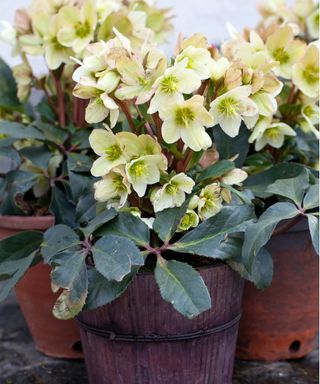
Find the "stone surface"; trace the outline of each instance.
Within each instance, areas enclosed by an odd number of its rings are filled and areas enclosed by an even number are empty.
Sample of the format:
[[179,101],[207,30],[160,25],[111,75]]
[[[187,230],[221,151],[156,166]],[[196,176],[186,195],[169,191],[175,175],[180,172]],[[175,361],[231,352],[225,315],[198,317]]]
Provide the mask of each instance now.
[[[33,344],[27,328],[18,306],[12,294],[7,301],[0,306],[0,384],[87,384],[87,380],[83,361],[65,361],[46,357],[34,350]],[[237,361],[236,366],[233,384],[316,384],[319,382],[318,375],[318,351],[315,351],[306,358],[300,361],[271,363],[249,362]]]

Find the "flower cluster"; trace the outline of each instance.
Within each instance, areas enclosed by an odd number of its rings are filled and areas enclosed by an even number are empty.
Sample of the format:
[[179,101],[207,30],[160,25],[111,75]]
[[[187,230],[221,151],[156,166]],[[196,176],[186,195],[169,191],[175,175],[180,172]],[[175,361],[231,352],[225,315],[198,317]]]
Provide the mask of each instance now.
[[[28,80],[31,84],[32,72],[28,60],[28,56],[43,56],[49,70],[54,71],[64,65],[73,65],[72,57],[82,58],[83,52],[90,42],[110,39],[114,36],[112,27],[117,27],[129,37],[134,45],[140,45],[147,39],[162,41],[172,28],[170,21],[168,9],[160,9],[145,0],[134,0],[130,1],[113,0],[34,0],[28,8],[16,11],[14,27],[3,21],[4,28],[0,35],[5,40],[13,45],[13,53],[20,54],[23,62],[23,72],[28,72]],[[19,87],[19,96],[25,100],[28,96],[31,85],[27,88],[25,77],[16,76]]]

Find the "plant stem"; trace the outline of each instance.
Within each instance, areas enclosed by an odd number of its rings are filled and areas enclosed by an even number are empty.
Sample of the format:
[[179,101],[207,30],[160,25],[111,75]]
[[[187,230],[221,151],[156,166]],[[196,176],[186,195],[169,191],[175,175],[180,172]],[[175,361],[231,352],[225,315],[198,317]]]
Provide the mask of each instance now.
[[122,111],[125,115],[126,117],[132,132],[135,133],[136,133],[136,129],[134,121],[132,117],[129,109],[125,101],[116,100],[116,101],[120,107]]
[[61,84],[61,78],[63,71],[64,65],[61,65],[61,67],[54,71],[49,71],[52,75],[54,82],[57,94],[58,104],[58,110],[59,124],[63,127],[67,126],[66,125],[66,112],[64,94]]
[[134,105],[140,118],[141,118],[141,120],[145,122],[145,127],[150,136],[153,137],[155,136],[151,126],[148,121],[144,118],[137,104],[134,103]]
[[289,104],[293,103],[294,97],[295,97],[296,89],[294,84],[292,84],[292,87],[291,87],[287,102]]

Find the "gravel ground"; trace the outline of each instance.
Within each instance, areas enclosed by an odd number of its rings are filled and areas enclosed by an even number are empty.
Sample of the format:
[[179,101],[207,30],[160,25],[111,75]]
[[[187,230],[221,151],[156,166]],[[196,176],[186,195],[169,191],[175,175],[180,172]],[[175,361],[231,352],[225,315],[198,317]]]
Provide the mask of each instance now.
[[[86,374],[84,365],[82,361],[65,361],[46,357],[34,350],[33,344],[24,320],[20,313],[18,306],[12,294],[4,303],[0,305],[0,384],[87,384]],[[319,361],[318,356],[318,351],[315,351],[303,360],[288,362],[266,363],[237,361],[234,377],[233,384],[319,384],[318,365]]]

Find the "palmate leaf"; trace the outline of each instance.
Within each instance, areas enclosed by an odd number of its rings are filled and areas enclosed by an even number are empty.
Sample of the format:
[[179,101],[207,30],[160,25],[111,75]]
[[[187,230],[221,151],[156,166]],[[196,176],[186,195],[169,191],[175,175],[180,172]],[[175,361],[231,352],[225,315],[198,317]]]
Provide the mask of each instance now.
[[52,187],[51,194],[51,200],[49,208],[49,212],[51,212],[55,217],[57,224],[64,224],[73,228],[77,225],[75,218],[76,218],[76,208],[72,201],[68,197],[66,193],[55,185]]
[[202,256],[217,258],[222,256],[215,250],[220,247],[221,243],[227,239],[227,235],[238,232],[243,232],[247,227],[254,216],[253,206],[245,205],[239,205],[237,206],[226,206],[216,215],[206,220],[196,228],[185,235],[177,242],[169,248],[175,252],[196,254]]
[[10,67],[0,58],[0,108],[13,109],[21,108],[21,104],[17,97],[17,86]]
[[87,291],[82,293],[84,294],[81,297],[78,301],[72,301],[71,297],[73,293],[68,290],[63,290],[56,303],[55,304],[52,312],[55,317],[61,320],[68,320],[73,318],[79,314],[84,307],[87,295]]
[[92,249],[92,253],[96,269],[106,278],[112,281],[114,280],[119,282],[122,281],[124,277],[130,273],[133,265],[136,266],[144,264],[144,259],[139,250],[134,243],[134,242],[127,238],[113,235],[106,235],[96,242]]
[[172,260],[173,261],[167,261],[160,259],[157,263],[155,274],[156,280],[159,287],[162,298],[173,305],[174,308],[183,315],[191,319],[197,316],[203,312],[211,308],[211,299],[207,288],[200,274],[188,264]]
[[294,218],[301,213],[299,211],[293,203],[285,202],[281,202],[273,205],[262,214],[258,221],[251,224],[247,227],[245,234],[245,238],[242,251],[242,255],[243,261],[248,271],[251,273],[254,259],[258,254],[260,250],[270,239],[275,228],[280,221]]
[[310,186],[310,187],[305,196],[303,203],[303,207],[305,210],[309,210],[314,209],[319,207],[319,179],[316,179],[316,184]]
[[150,230],[146,224],[138,217],[135,216],[130,213],[120,212],[117,217],[107,223],[98,229],[95,233],[97,236],[114,235],[125,237],[133,241],[136,245],[140,246],[144,246],[149,244],[150,240]]
[[111,209],[104,211],[97,215],[94,219],[90,221],[86,227],[81,229],[85,236],[91,235],[92,234],[102,226],[111,220],[115,218],[118,214],[116,210],[112,208]]
[[28,159],[36,166],[44,170],[48,168],[49,161],[50,159],[53,155],[50,151],[48,147],[46,145],[42,145],[40,146],[36,146],[24,147],[24,148],[20,150],[20,154]]
[[45,138],[43,134],[35,128],[31,126],[25,126],[25,125],[14,122],[3,120],[1,121],[0,122],[0,134],[4,134],[9,136],[10,138],[21,139],[37,139],[43,141]]

